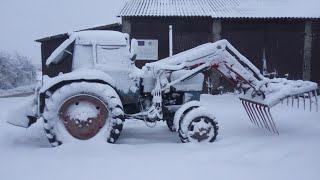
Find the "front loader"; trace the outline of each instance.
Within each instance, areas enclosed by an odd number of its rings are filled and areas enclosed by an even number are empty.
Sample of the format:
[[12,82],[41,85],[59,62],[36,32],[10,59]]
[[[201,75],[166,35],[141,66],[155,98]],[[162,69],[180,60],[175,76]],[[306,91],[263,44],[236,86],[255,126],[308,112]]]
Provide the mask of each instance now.
[[153,127],[159,121],[165,121],[171,131],[177,131],[182,142],[212,142],[216,139],[218,132],[218,126],[214,115],[211,110],[201,105],[199,101],[204,77],[202,72],[211,68],[218,70],[224,77],[243,90],[243,94],[240,98],[251,122],[274,133],[279,134],[270,112],[270,108],[286,99],[292,98],[292,105],[296,98],[299,107],[302,103],[305,108],[308,99],[310,110],[314,104],[318,112],[317,84],[309,81],[295,81],[279,78],[270,79],[263,76],[260,72],[247,58],[242,55],[226,40],[221,40],[214,43],[207,43],[189,50],[158,61],[146,64],[141,70],[134,66],[136,54],[137,41],[133,39],[129,46],[129,36],[120,32],[106,31],[85,31],[74,33],[53,52],[46,62],[47,66],[52,68],[72,56],[72,67],[70,72],[53,77],[43,77],[43,84],[36,93],[33,103],[33,110],[28,112],[25,119],[11,119],[9,123],[19,126],[28,127],[36,121],[42,121],[45,133],[48,139],[54,147],[66,142],[74,142],[86,140],[90,141],[101,140],[113,143],[119,138],[125,120],[136,119],[144,121],[148,126]]

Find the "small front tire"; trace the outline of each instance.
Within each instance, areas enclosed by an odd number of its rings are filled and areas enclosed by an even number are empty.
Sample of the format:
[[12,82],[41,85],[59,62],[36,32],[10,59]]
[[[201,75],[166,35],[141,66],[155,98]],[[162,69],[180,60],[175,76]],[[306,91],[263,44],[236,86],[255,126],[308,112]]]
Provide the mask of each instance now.
[[211,142],[215,141],[218,134],[218,130],[219,128],[212,113],[202,106],[199,107],[191,110],[187,113],[185,115],[180,121],[179,124],[179,136],[180,138],[183,143],[192,142]]

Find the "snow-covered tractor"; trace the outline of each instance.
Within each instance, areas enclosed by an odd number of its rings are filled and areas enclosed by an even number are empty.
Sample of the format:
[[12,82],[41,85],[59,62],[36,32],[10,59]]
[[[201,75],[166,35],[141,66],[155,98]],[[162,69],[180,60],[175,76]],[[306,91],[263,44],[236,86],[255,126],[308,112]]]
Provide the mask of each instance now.
[[152,126],[158,121],[165,121],[171,131],[177,131],[182,142],[201,141],[212,142],[216,139],[219,129],[215,118],[211,110],[201,105],[199,101],[202,90],[204,77],[201,72],[211,68],[215,68],[230,81],[243,90],[244,94],[241,99],[252,123],[265,128],[274,133],[278,133],[270,112],[271,107],[289,97],[305,97],[318,106],[316,92],[317,84],[309,81],[294,81],[283,79],[269,79],[262,76],[257,68],[247,59],[238,52],[228,41],[224,40],[213,43],[208,43],[170,57],[152,63],[148,63],[141,69],[137,68],[135,64],[137,41],[133,39],[130,44],[129,36],[120,32],[108,31],[85,31],[74,33],[53,52],[46,62],[47,67],[58,64],[65,60],[67,56],[72,56],[72,71],[61,75],[51,78],[43,76],[43,85],[37,89],[34,101],[30,103],[30,111],[26,112],[28,118],[22,119],[11,119],[9,123],[20,126],[27,127],[37,121],[42,121],[47,138],[54,147],[63,143],[87,140],[101,140],[113,143],[119,138],[125,120],[136,119],[144,121],[147,125]]

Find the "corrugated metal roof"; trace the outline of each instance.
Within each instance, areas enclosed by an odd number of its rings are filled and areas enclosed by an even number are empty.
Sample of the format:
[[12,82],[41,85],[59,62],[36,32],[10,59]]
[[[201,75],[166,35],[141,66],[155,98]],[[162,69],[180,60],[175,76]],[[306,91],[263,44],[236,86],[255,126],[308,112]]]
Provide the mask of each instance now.
[[129,0],[119,12],[117,16],[123,17],[146,16],[156,16],[160,17],[167,16],[194,17],[199,16],[217,18],[320,18],[320,0]]

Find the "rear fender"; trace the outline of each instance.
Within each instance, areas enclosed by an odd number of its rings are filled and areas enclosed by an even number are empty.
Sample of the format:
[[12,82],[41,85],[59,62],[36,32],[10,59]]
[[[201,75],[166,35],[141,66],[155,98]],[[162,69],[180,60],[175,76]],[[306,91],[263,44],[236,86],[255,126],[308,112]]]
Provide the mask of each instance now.
[[43,110],[45,106],[45,98],[52,95],[56,90],[67,84],[69,84],[75,82],[82,82],[80,81],[93,82],[107,84],[114,88],[116,90],[114,81],[109,74],[99,70],[81,69],[74,71],[51,78],[44,78],[43,83],[43,85],[39,92],[39,114],[43,113]]
[[56,86],[64,82],[75,81],[102,81],[108,84],[113,87],[115,87],[115,83],[113,79],[112,79],[110,75],[102,71],[98,70],[83,69],[79,69],[71,72],[70,73],[62,74],[58,76],[51,78],[48,77],[43,80],[43,85],[41,89],[40,90],[40,94],[45,92],[50,89],[50,91],[51,91],[59,88],[53,88]]

